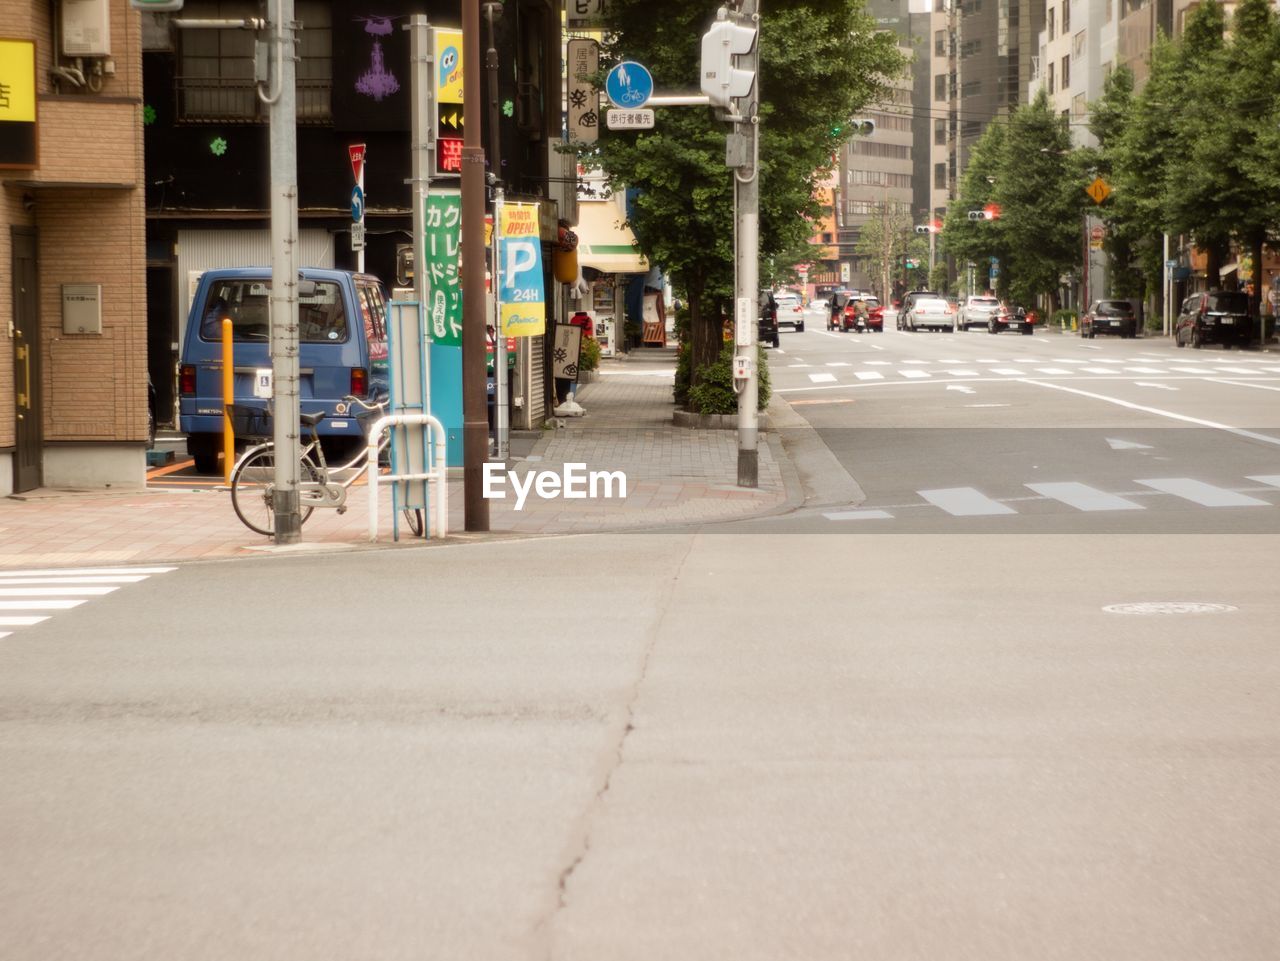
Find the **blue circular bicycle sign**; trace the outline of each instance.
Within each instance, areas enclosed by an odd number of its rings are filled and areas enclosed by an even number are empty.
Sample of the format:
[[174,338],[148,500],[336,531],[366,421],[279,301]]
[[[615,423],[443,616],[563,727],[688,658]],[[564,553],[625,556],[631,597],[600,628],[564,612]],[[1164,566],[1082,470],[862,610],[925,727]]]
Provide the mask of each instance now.
[[612,68],[606,78],[606,93],[610,101],[617,107],[623,109],[636,109],[641,107],[653,96],[654,84],[652,76],[647,68],[640,64],[632,61],[624,61]]

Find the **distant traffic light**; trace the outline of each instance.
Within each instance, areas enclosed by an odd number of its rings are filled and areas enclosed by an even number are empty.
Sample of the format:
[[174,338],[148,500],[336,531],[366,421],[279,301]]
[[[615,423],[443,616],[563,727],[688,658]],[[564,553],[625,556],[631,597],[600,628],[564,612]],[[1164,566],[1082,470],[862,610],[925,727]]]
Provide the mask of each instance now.
[[868,136],[874,133],[876,125],[874,120],[863,118],[856,118],[849,121],[849,129],[851,133],[861,136]]
[[928,234],[933,232],[933,229],[928,225],[917,225],[914,229],[916,234]]

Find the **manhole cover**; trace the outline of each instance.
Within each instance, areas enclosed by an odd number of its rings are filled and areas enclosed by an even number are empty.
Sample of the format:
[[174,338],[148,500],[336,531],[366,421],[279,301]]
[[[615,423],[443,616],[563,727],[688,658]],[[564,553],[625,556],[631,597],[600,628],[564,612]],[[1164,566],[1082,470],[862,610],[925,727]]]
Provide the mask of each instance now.
[[1148,602],[1126,603],[1104,606],[1103,611],[1110,613],[1146,615],[1175,614],[1208,614],[1232,612],[1238,609],[1232,605],[1186,601],[1182,602]]

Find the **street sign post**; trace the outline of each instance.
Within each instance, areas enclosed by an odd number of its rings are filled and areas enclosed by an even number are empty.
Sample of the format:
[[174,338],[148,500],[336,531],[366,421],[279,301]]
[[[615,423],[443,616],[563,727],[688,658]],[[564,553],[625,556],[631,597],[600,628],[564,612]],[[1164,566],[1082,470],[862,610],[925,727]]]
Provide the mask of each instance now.
[[352,215],[351,244],[352,251],[357,255],[356,270],[363,272],[365,265],[364,257],[365,243],[365,219],[364,166],[366,151],[366,143],[348,145],[348,150],[351,167],[355,183],[351,196],[351,211]]

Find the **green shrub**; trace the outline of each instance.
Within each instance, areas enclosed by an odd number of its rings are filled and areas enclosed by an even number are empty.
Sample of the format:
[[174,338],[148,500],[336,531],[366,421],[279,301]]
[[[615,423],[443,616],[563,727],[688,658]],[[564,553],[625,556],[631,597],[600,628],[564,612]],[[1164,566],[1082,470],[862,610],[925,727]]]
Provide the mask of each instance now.
[[593,338],[584,336],[581,343],[579,358],[579,371],[593,371],[599,367],[601,352],[598,342]]
[[691,377],[691,364],[692,344],[686,340],[680,343],[677,356],[677,364],[674,378],[673,393],[675,405],[681,409],[688,409],[689,393]]
[[1073,309],[1060,309],[1053,314],[1050,323],[1054,326],[1064,326],[1068,328],[1072,327],[1078,320],[1078,312]]
[[[738,411],[737,395],[733,381],[733,365],[734,349],[732,344],[726,344],[715,363],[702,368],[700,382],[696,387],[686,388],[688,400],[687,409],[698,414],[732,414]],[[758,409],[765,409],[772,394],[766,357],[763,347],[758,347],[757,368],[759,376]],[[681,373],[677,367],[677,383]]]

